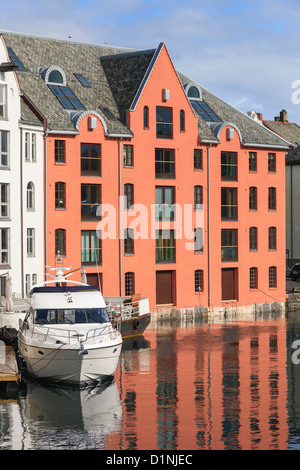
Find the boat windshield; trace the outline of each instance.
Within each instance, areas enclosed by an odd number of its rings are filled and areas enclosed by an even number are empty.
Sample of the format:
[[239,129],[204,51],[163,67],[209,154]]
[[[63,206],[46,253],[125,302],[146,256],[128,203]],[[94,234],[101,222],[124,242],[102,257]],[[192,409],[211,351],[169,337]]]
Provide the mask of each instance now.
[[101,323],[105,323],[109,322],[108,314],[106,308],[88,308],[86,309],[39,309],[35,310],[34,321],[38,324],[64,324]]

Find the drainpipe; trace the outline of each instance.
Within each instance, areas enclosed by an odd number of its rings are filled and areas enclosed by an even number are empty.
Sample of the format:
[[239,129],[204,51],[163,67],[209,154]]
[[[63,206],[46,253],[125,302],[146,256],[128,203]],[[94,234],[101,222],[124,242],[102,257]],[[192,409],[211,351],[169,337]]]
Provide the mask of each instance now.
[[45,256],[44,254],[45,262],[46,276],[45,280],[49,279],[48,278],[48,246],[47,239],[48,241],[47,224],[47,201],[48,199],[47,194],[48,190],[47,185],[47,141],[48,133],[45,129],[44,140],[44,250]]
[[207,249],[208,255],[208,306],[210,309],[211,305],[211,271],[210,250],[210,151],[211,145],[210,143],[207,149],[207,223],[208,241],[208,245]]
[[118,141],[118,186],[119,184],[118,191],[118,222],[119,228],[118,226],[119,236],[119,272],[120,294],[121,298],[123,295],[122,269],[122,242],[123,236],[121,236],[122,223],[121,222],[122,209],[121,204],[121,196],[122,192],[121,183],[121,161],[122,163],[121,154],[121,145],[122,139],[121,137]]
[[23,299],[24,297],[24,235],[23,231],[24,227],[23,214],[23,165],[22,152],[23,134],[23,130],[21,126],[20,131],[20,215],[21,221],[20,219],[21,243],[21,294]]
[[[291,162],[290,169],[290,201],[291,199],[290,206],[290,218],[291,218],[290,222],[290,226],[291,240],[290,239],[291,245],[291,256],[288,257],[292,259],[294,259],[293,246],[293,229],[294,231],[293,224],[293,165]],[[292,264],[293,264],[293,262],[292,260]]]

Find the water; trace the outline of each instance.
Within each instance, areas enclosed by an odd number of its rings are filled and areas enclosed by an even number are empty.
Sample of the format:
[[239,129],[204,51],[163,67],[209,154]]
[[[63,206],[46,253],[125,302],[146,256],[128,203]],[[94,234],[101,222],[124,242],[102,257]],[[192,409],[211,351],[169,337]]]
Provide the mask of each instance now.
[[98,387],[80,391],[40,385],[28,379],[23,396],[0,399],[0,450],[87,449],[118,450],[212,450],[241,449],[245,450],[274,449],[300,449],[300,366],[294,341],[300,340],[300,312],[284,317],[277,317],[247,321],[200,322],[196,324],[151,324],[140,339],[125,343],[118,368],[113,379]]

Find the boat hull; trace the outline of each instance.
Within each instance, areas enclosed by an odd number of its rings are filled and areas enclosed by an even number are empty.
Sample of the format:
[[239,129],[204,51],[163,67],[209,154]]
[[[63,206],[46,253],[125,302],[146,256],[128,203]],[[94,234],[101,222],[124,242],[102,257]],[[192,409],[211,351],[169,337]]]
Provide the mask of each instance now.
[[151,318],[151,313],[146,313],[148,314],[144,314],[137,317],[133,317],[129,319],[122,319],[120,325],[120,331],[123,339],[129,338],[137,336],[142,335],[148,326],[150,322]]
[[105,346],[88,348],[83,351],[77,348],[63,347],[48,347],[44,345],[32,345],[28,343],[23,335],[19,333],[18,346],[20,354],[26,362],[27,370],[28,374],[38,379],[80,386],[86,384],[101,381],[102,377],[113,375],[117,367],[122,346],[121,342]]

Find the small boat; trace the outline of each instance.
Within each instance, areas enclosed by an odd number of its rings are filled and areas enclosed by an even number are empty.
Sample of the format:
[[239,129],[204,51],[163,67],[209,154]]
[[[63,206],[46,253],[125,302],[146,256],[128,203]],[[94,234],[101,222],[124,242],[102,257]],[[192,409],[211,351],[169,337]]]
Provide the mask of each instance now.
[[63,275],[63,270],[57,270],[53,279],[33,287],[31,292],[32,304],[23,321],[19,319],[18,344],[19,353],[26,363],[28,374],[39,379],[78,386],[84,386],[90,383],[100,381],[106,376],[113,375],[117,367],[122,347],[122,335],[112,324],[109,318],[104,300],[98,289],[83,283],[67,280],[68,275]]
[[149,307],[149,299],[136,294],[131,297],[104,297],[110,319],[112,323],[121,333],[123,339],[126,339],[142,335],[149,324],[151,319],[151,315]]

